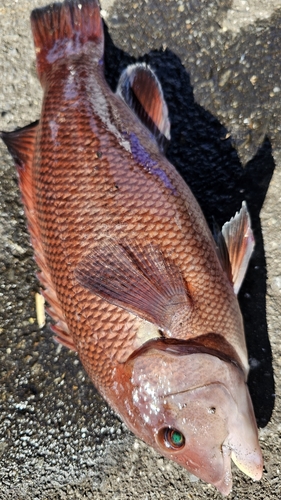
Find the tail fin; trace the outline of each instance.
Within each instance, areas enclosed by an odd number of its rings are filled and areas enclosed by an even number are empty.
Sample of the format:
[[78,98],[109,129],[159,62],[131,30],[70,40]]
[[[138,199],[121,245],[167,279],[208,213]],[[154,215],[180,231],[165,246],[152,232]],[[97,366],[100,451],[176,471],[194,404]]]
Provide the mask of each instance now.
[[56,3],[46,7],[33,10],[31,14],[31,24],[36,52],[37,64],[37,70],[40,81],[44,80],[44,76],[51,67],[53,63],[59,59],[68,57],[75,54],[79,55],[87,42],[93,42],[96,46],[96,56],[100,59],[103,55],[103,27],[99,7],[98,0],[66,0],[61,4]]

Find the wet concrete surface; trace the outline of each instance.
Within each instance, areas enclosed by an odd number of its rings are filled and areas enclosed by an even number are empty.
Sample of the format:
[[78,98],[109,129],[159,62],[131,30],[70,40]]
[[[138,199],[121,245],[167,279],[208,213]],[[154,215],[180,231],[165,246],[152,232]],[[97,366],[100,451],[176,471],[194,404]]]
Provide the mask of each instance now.
[[[106,39],[106,66],[108,82],[114,88],[121,70],[137,58],[148,62],[155,70],[162,84],[172,123],[172,141],[166,153],[194,191],[210,224],[214,217],[219,225],[228,220],[246,199],[251,213],[257,248],[239,298],[244,317],[251,368],[249,384],[257,418],[265,461],[263,480],[256,484],[234,468],[234,484],[230,499],[280,499],[280,399],[281,353],[279,340],[281,300],[281,259],[280,210],[281,200],[280,99],[281,3],[272,2],[238,1],[124,1],[103,0],[103,17],[108,27]],[[39,289],[12,161],[4,146],[0,143],[0,264],[1,268],[0,315],[0,499],[146,499],[153,498],[178,500],[222,497],[212,487],[199,481],[174,464],[163,459],[129,433],[95,390],[74,353],[54,343],[48,325],[39,331],[35,319],[34,294]],[[39,118],[42,93],[35,72],[35,59],[29,24],[30,9],[46,4],[45,0],[2,0],[0,8],[0,130],[11,130]]]

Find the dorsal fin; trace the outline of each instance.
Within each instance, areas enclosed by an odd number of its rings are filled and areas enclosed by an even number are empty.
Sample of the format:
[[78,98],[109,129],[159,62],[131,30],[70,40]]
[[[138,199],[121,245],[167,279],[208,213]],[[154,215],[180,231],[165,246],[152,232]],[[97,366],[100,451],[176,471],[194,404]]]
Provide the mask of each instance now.
[[135,113],[143,124],[150,130],[155,137],[162,150],[170,139],[170,123],[168,115],[168,109],[163,94],[162,88],[158,79],[150,67],[142,63],[139,63],[128,66],[122,73],[117,88],[117,92],[127,104]]
[[79,55],[84,49],[87,42],[93,42],[95,45],[95,56],[98,60],[102,58],[103,54],[103,29],[98,0],[81,0],[73,2],[67,0],[62,3],[57,3],[33,10],[31,14],[31,23],[36,53],[38,77],[39,76],[41,83],[46,73],[55,61],[73,55]]
[[48,311],[50,315],[57,323],[54,329],[57,336],[56,339],[73,350],[76,350],[71,337],[51,279],[45,259],[40,237],[40,233],[35,214],[32,193],[32,168],[36,138],[38,126],[38,121],[27,126],[12,132],[1,132],[0,135],[14,159],[19,178],[19,186],[26,215],[28,228],[31,238],[31,242],[34,249],[34,256],[37,264],[42,271],[37,275],[41,283],[45,288],[42,292],[43,297],[47,300],[51,307]]
[[218,253],[223,267],[233,285],[235,294],[238,294],[247,270],[248,264],[254,249],[255,242],[251,226],[250,217],[245,200],[243,202],[241,208],[230,221],[225,223],[221,231],[217,236],[216,239],[218,247]]

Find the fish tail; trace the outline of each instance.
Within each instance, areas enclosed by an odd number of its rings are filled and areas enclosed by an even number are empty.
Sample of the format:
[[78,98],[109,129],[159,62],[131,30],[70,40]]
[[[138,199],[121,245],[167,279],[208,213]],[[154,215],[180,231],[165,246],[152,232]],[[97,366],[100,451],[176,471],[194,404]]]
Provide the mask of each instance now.
[[95,55],[98,60],[103,57],[103,29],[98,0],[65,0],[62,4],[56,3],[43,8],[39,8],[32,11],[31,16],[31,23],[36,53],[38,75],[42,84],[52,66],[57,60],[70,57],[74,55],[80,55],[86,48],[91,43],[95,45]]

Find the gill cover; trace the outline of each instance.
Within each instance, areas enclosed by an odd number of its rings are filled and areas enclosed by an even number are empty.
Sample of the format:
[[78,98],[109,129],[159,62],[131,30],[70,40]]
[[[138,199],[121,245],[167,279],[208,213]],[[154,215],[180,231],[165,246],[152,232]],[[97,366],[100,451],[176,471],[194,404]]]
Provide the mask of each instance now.
[[134,387],[132,395],[132,405],[137,416],[133,430],[142,438],[163,455],[177,462],[199,478],[215,486],[225,496],[232,490],[231,458],[244,473],[257,480],[261,478],[263,462],[258,440],[258,434],[251,401],[242,371],[234,364],[223,361],[212,355],[199,353],[185,356],[180,356],[152,351],[133,360],[132,380]]

